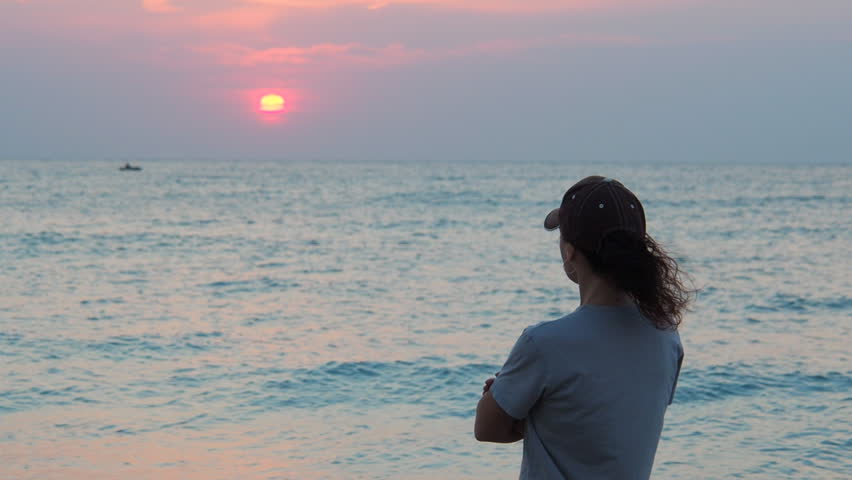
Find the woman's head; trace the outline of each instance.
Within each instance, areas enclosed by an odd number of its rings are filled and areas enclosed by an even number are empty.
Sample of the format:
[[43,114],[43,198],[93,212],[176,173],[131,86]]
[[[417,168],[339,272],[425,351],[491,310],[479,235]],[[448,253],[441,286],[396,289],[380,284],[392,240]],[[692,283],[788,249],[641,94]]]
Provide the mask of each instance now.
[[551,230],[559,228],[561,251],[566,273],[573,281],[580,283],[580,273],[591,272],[630,296],[644,314],[660,329],[676,329],[695,292],[684,287],[679,266],[646,232],[644,210],[637,197],[619,182],[609,178],[594,176],[583,179],[567,191],[559,208],[550,212],[545,221],[545,228]]

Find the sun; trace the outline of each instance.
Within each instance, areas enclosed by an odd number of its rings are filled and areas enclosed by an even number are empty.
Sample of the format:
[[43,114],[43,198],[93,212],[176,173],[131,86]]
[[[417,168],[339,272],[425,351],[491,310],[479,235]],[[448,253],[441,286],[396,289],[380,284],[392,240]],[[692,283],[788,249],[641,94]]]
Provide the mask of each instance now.
[[282,112],[284,108],[285,102],[284,98],[282,96],[275,94],[266,94],[260,99],[259,106],[260,110],[264,112]]

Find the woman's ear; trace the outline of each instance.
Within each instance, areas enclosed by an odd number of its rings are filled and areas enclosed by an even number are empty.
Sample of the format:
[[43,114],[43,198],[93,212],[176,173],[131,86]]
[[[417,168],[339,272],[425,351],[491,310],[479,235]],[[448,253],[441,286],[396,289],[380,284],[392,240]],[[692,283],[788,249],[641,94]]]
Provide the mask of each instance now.
[[560,237],[560,247],[562,255],[563,261],[573,260],[576,250],[574,246]]

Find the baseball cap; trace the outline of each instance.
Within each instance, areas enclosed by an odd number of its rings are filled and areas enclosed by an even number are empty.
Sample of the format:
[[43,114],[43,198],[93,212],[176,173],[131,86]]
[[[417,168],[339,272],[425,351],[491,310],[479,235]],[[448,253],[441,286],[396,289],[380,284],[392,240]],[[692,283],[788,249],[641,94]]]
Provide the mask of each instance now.
[[553,230],[561,226],[561,232],[566,241],[581,249],[598,253],[604,238],[614,231],[628,231],[643,235],[647,232],[643,206],[637,197],[620,182],[612,178],[600,176],[589,176],[576,183],[565,193],[560,207],[553,210],[545,217],[544,226],[546,230]]

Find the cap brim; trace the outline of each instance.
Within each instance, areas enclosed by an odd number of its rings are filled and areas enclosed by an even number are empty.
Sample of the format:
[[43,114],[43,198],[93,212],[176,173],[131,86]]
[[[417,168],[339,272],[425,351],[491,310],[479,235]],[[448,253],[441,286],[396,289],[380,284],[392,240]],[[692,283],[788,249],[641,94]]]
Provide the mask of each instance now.
[[559,207],[551,211],[546,217],[544,221],[544,228],[549,231],[554,230],[559,227]]

